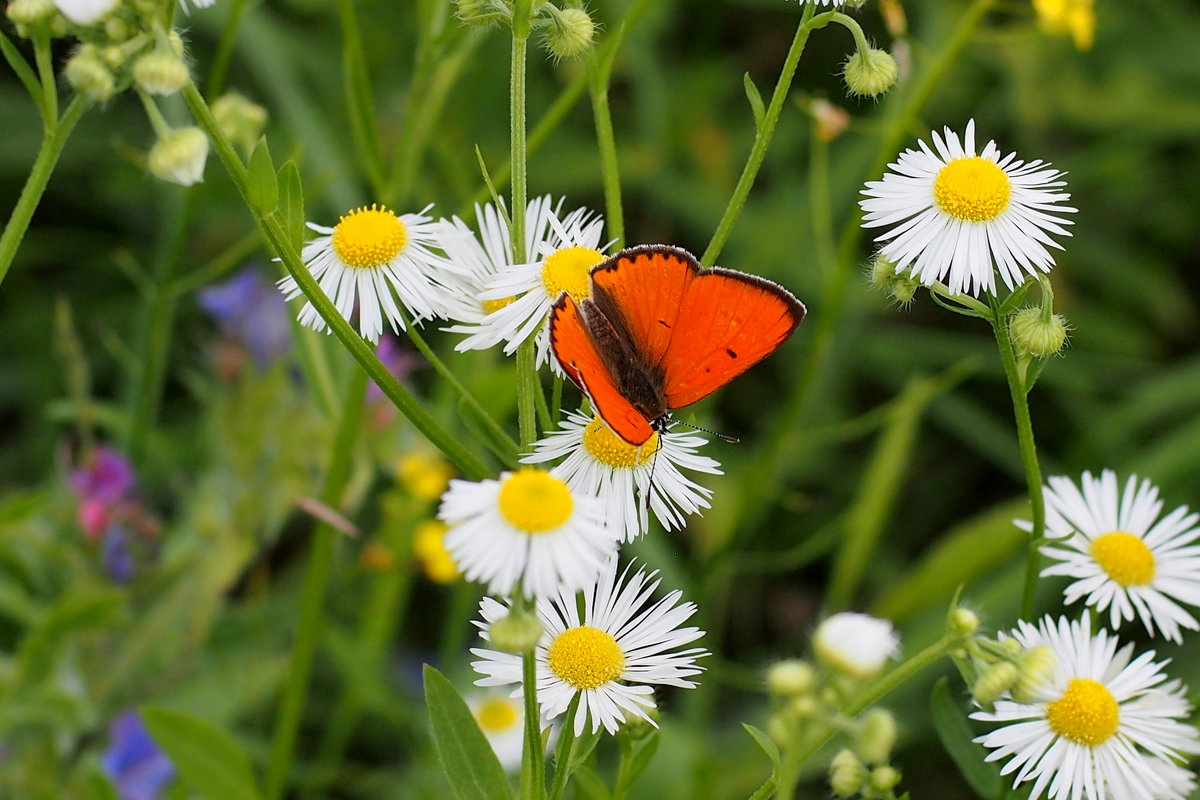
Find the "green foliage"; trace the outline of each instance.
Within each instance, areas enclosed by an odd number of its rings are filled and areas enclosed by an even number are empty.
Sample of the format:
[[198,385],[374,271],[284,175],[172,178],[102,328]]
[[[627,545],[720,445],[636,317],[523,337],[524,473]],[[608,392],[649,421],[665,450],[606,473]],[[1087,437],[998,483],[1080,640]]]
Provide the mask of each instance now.
[[164,707],[143,707],[140,712],[147,728],[156,742],[172,760],[184,783],[206,800],[258,800],[260,796],[248,757],[239,744],[221,727],[203,718],[184,712]]
[[424,666],[425,699],[431,725],[433,739],[447,779],[457,800],[494,800],[513,796],[504,771],[466,703],[446,678],[430,665]]

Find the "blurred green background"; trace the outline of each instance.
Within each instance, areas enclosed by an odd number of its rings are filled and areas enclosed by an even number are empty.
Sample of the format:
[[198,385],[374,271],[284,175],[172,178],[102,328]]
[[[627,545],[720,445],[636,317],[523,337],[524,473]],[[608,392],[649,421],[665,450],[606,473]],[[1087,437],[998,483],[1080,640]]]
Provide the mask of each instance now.
[[[0,295],[0,518],[4,527],[0,640],[10,684],[41,613],[73,586],[104,584],[90,547],[72,529],[72,503],[63,486],[78,409],[69,392],[71,370],[86,362],[101,439],[124,443],[149,327],[167,325],[162,400],[138,466],[145,500],[165,522],[160,551],[146,557],[147,571],[76,639],[53,640],[51,676],[86,674],[86,701],[65,716],[0,714],[0,741],[12,742],[0,774],[16,797],[41,796],[103,746],[103,727],[118,708],[149,701],[190,706],[232,727],[257,757],[264,753],[291,626],[308,522],[288,509],[296,494],[316,493],[330,432],[287,369],[224,382],[215,366],[216,327],[197,306],[194,290],[252,262],[275,274],[230,183],[213,157],[204,184],[187,191],[154,180],[141,163],[153,137],[140,104],[128,93],[87,114],[68,145]],[[941,616],[957,583],[992,627],[1013,622],[1023,542],[1007,521],[1023,514],[1023,481],[1007,388],[987,326],[940,310],[924,295],[902,308],[866,284],[867,237],[856,248],[841,304],[830,296],[837,272],[819,269],[812,197],[828,201],[835,235],[854,222],[855,200],[904,85],[883,99],[847,100],[838,72],[853,43],[841,27],[813,34],[763,169],[719,263],[780,281],[808,304],[809,318],[783,351],[684,418],[743,439],[705,450],[725,465],[711,513],[681,534],[651,533],[635,551],[701,604],[716,656],[696,697],[671,695],[663,748],[635,797],[746,797],[768,770],[737,722],[763,724],[768,708],[754,672],[774,658],[802,653],[823,600],[837,546],[858,525],[879,537],[845,603],[895,618],[911,653],[938,635]],[[1057,309],[1071,322],[1070,347],[1047,366],[1030,400],[1045,475],[1109,468],[1152,478],[1171,507],[1200,502],[1200,350],[1197,346],[1200,254],[1200,8],[1195,3],[1098,1],[1096,43],[1088,52],[1039,30],[1028,3],[1000,2],[936,88],[903,145],[974,118],[980,138],[1066,171],[1077,223],[1052,275]],[[754,136],[743,73],[769,96],[801,12],[793,2],[659,2],[631,30],[617,59],[611,95],[629,243],[666,242],[702,252],[724,208]],[[445,670],[468,684],[464,652],[473,593],[412,579],[410,613],[387,643],[384,674],[358,675],[354,635],[375,575],[359,566],[356,542],[341,543],[327,641],[323,643],[299,752],[310,755],[340,687],[359,680],[363,713],[342,761],[315,779],[329,798],[441,796],[420,720],[416,665],[442,648]],[[452,31],[444,54],[422,67],[414,57],[417,9],[412,2],[358,2],[384,152],[408,153],[412,115],[412,76],[427,67],[448,83],[407,196],[389,198],[397,210],[466,215],[481,186],[474,147],[496,171],[508,148],[507,40],[500,32]],[[267,133],[276,162],[295,156],[304,175],[309,219],[322,224],[373,198],[355,158],[341,77],[341,38],[331,2],[295,0],[251,5],[243,19],[227,83],[270,110]],[[591,110],[585,93],[530,159],[530,194],[566,195],[568,206],[604,207]],[[929,679],[887,700],[902,719],[899,765],[915,798],[971,796],[933,740],[926,717]],[[741,472],[781,432],[774,427],[826,313],[833,335],[811,396],[762,497],[739,497]],[[0,209],[14,204],[39,142],[39,118],[9,70],[0,71]],[[418,439],[397,422],[364,449],[352,483],[356,522],[368,537],[389,523],[390,465]],[[906,64],[919,77],[968,6],[958,0],[907,0]],[[453,355],[454,338],[425,327],[435,346],[497,413],[512,413],[509,366],[496,354]],[[580,73],[580,64],[552,62],[537,48],[530,60],[529,117],[532,126]],[[180,17],[197,77],[208,71],[230,3]],[[823,97],[851,114],[850,128],[828,146],[815,143],[807,105]],[[453,401],[428,369],[408,378],[450,425],[458,425]],[[1155,645],[1177,678],[1200,686],[1200,659],[1193,648]],[[80,352],[67,357],[55,321],[59,301],[69,305]],[[892,44],[874,1],[856,15],[878,46]],[[598,0],[589,7],[608,35],[628,3]],[[1059,610],[1058,584],[1044,584],[1041,607]],[[828,189],[810,184],[824,153],[828,158]],[[443,615],[462,626],[459,638],[438,638]],[[44,786],[29,776],[30,764],[54,764]],[[401,526],[431,511],[409,502]],[[185,291],[167,301],[163,276]]]

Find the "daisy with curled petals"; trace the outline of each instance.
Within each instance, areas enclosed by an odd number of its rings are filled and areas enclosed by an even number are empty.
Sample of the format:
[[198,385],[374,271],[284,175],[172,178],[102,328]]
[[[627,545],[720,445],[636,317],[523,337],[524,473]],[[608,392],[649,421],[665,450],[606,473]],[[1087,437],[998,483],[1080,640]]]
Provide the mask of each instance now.
[[[1044,555],[1056,562],[1042,570],[1041,576],[1061,575],[1075,579],[1064,591],[1067,605],[1083,599],[1100,614],[1109,611],[1111,628],[1117,629],[1123,621],[1133,621],[1135,613],[1152,636],[1156,629],[1168,640],[1181,642],[1181,628],[1200,630],[1197,620],[1179,604],[1200,607],[1200,537],[1199,516],[1183,505],[1160,519],[1163,504],[1155,487],[1146,479],[1139,484],[1137,476],[1130,476],[1121,492],[1115,472],[1106,469],[1098,478],[1085,471],[1079,488],[1067,477],[1051,477],[1044,491],[1046,506],[1046,537],[1054,540],[1040,549]],[[1018,521],[1019,525],[1029,531],[1029,522]]]
[[453,479],[441,502],[437,516],[450,526],[443,542],[458,568],[467,579],[486,584],[489,592],[508,596],[519,586],[526,596],[546,596],[561,591],[574,592],[592,584],[616,548],[618,534],[605,525],[606,510],[598,498],[570,489],[558,473],[528,467],[518,471],[502,473],[499,479],[474,482]]
[[1011,153],[1004,156],[992,140],[980,152],[976,152],[974,120],[968,123],[963,141],[947,127],[942,136],[931,134],[936,152],[919,140],[920,151],[906,150],[880,181],[867,181],[860,204],[864,214],[863,227],[889,229],[874,241],[883,243],[880,252],[900,272],[908,272],[923,284],[944,283],[952,294],[995,293],[995,270],[1010,290],[1022,283],[1026,276],[1050,271],[1055,262],[1047,247],[1062,249],[1048,234],[1071,235],[1063,226],[1073,224],[1060,215],[1077,211],[1063,204],[1071,197],[1061,190],[1063,173],[1038,160],[1026,163]]
[[[397,215],[385,207],[374,205],[353,210],[331,228],[309,223],[308,227],[321,234],[303,247],[302,258],[312,275],[343,317],[349,320],[357,302],[359,332],[370,342],[377,342],[382,334],[384,317],[394,331],[404,330],[405,322],[395,298],[400,300],[416,322],[445,315],[444,296],[457,291],[468,270],[450,262],[432,250],[438,243],[435,223],[426,213],[429,207],[417,214]],[[299,316],[300,323],[320,331],[325,329],[325,323],[311,303],[306,303]],[[301,290],[293,277],[277,282],[288,301],[300,295]]]
[[497,270],[478,297],[484,303],[503,303],[476,323],[454,326],[447,330],[469,335],[454,348],[459,351],[486,349],[503,342],[505,355],[513,355],[521,343],[536,335],[536,363],[539,367],[549,359],[548,311],[564,289],[577,301],[589,295],[589,270],[606,258],[603,251],[608,245],[602,243],[603,218],[585,208],[579,208],[561,217],[562,200],[552,206],[548,196],[535,208],[531,202],[527,222],[527,246],[534,259],[528,263],[506,265]]
[[1014,786],[1033,780],[1030,797],[1036,800],[1046,793],[1051,800],[1183,800],[1195,785],[1195,776],[1178,765],[1186,755],[1200,752],[1197,729],[1183,722],[1191,712],[1180,681],[1168,681],[1152,651],[1134,658],[1132,643],[1119,649],[1116,638],[1103,630],[1092,636],[1087,613],[1079,623],[1047,616],[1036,626],[1023,620],[1011,635],[1025,648],[1049,645],[1057,660],[1051,675],[1034,690],[1031,701],[997,700],[994,710],[972,713],[972,718],[1002,725],[975,740],[991,750],[987,761],[1007,760],[1000,773],[1016,773]]
[[[538,700],[546,721],[566,713],[574,697],[580,697],[573,724],[575,735],[581,735],[590,720],[593,733],[603,727],[612,735],[630,718],[640,718],[656,725],[649,712],[655,708],[652,686],[660,684],[692,689],[696,684],[690,679],[704,669],[695,664],[696,659],[710,654],[702,648],[679,649],[704,635],[697,627],[679,627],[697,611],[694,603],[679,603],[682,592],[674,590],[656,602],[651,600],[660,583],[655,572],[639,571],[630,578],[628,566],[618,577],[616,556],[612,557],[595,584],[585,590],[582,614],[573,592],[563,590],[555,598],[540,598],[537,608],[544,632],[535,652]],[[485,649],[472,649],[472,654],[482,659],[471,664],[483,677],[475,682],[482,686],[518,686],[512,696],[519,696],[522,679],[522,656]],[[483,638],[487,639],[486,627],[508,614],[508,608],[493,598],[485,598],[481,604]]]
[[710,506],[712,491],[685,477],[680,468],[712,474],[722,474],[717,461],[696,454],[706,440],[696,435],[657,432],[642,446],[631,445],[619,438],[601,418],[585,416],[582,412],[569,412],[556,431],[534,444],[535,452],[521,458],[524,463],[543,463],[565,458],[558,469],[568,485],[583,493],[599,497],[609,511],[610,524],[621,523],[624,541],[632,541],[648,530],[647,495],[649,508],[666,530],[683,528],[686,515],[699,513]]

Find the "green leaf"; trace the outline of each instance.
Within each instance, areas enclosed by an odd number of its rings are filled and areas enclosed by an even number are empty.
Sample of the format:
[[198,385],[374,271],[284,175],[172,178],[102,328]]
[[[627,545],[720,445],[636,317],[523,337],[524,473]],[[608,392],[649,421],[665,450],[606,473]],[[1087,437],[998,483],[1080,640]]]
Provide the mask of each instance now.
[[429,665],[424,666],[425,695],[435,746],[451,789],[458,800],[495,800],[514,797],[506,775],[495,754],[466,703],[444,675]]
[[630,746],[631,754],[627,756],[628,768],[621,773],[621,779],[615,789],[618,795],[623,795],[649,765],[657,751],[661,740],[659,733],[655,730],[645,738],[635,742]]
[[586,726],[584,732],[576,738],[575,746],[568,761],[567,770],[568,776],[573,774],[584,765],[595,749],[602,735],[599,728],[593,730]]
[[17,659],[19,682],[37,683],[49,673],[60,646],[71,633],[107,627],[116,623],[124,609],[126,596],[122,590],[104,587],[79,588],[58,599],[54,605],[20,643]]
[[182,711],[160,706],[147,706],[140,709],[142,719],[154,740],[172,761],[183,783],[206,800],[256,800],[260,797],[249,759],[237,741],[224,729],[208,720]]
[[250,206],[258,217],[265,218],[271,215],[277,207],[279,196],[279,190],[274,169],[265,136],[260,138],[251,155],[247,169],[247,193]]
[[600,777],[588,766],[576,772],[574,784],[577,797],[581,800],[610,800],[613,795]]
[[760,128],[765,115],[765,107],[760,93],[748,72],[744,73],[744,88],[754,116],[755,127]]
[[297,166],[293,160],[289,160],[280,168],[277,178],[280,195],[278,215],[289,240],[297,253],[302,251],[305,238],[305,214],[303,190],[300,174]]
[[35,73],[21,53],[9,38],[0,32],[0,50],[27,90],[45,119],[47,111],[43,104],[43,93],[41,85]]
[[1003,790],[1004,784],[997,765],[984,761],[988,750],[972,741],[975,734],[961,708],[951,695],[947,679],[943,676],[934,686],[930,699],[930,706],[934,726],[945,750],[976,794],[984,798],[997,798]]
[[767,733],[756,727],[747,723],[743,723],[743,727],[768,757],[776,771],[778,770],[781,760],[781,756],[777,746]]

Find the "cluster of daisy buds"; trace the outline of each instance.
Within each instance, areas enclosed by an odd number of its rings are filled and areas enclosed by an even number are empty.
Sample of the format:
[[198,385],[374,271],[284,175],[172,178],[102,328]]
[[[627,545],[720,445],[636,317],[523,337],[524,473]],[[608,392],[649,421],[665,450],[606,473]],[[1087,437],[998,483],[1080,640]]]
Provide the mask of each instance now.
[[[541,0],[533,0],[531,25],[533,29],[541,32],[543,46],[550,55],[559,60],[575,58],[583,55],[592,45],[595,33],[595,24],[587,10],[575,3],[569,1],[560,7],[552,3]],[[496,24],[510,25],[513,17],[513,2],[509,0],[458,0],[458,16],[465,23],[481,26],[488,26]]]
[[869,681],[879,676],[898,649],[898,638],[890,623],[864,614],[846,612],[832,615],[819,625],[813,637],[814,660],[788,659],[772,664],[766,675],[767,687],[777,707],[768,724],[768,733],[784,750],[794,743],[806,740],[812,731],[836,729],[847,738],[847,746],[835,758],[830,767],[829,777],[834,793],[839,797],[891,798],[900,778],[899,773],[888,763],[897,738],[897,722],[889,711],[875,706],[853,719],[846,718],[839,709]]
[[871,285],[887,293],[891,299],[903,306],[911,302],[915,296],[920,283],[909,275],[897,272],[895,264],[881,254],[876,254],[870,264],[868,272],[869,281]]
[[991,639],[973,637],[966,640],[963,646],[951,654],[967,685],[971,687],[972,698],[983,708],[990,709],[995,702],[1007,693],[1018,702],[1031,702],[1039,687],[1051,677],[1056,663],[1054,652],[1049,646],[1041,645],[1025,648],[1016,638],[1006,637]]

